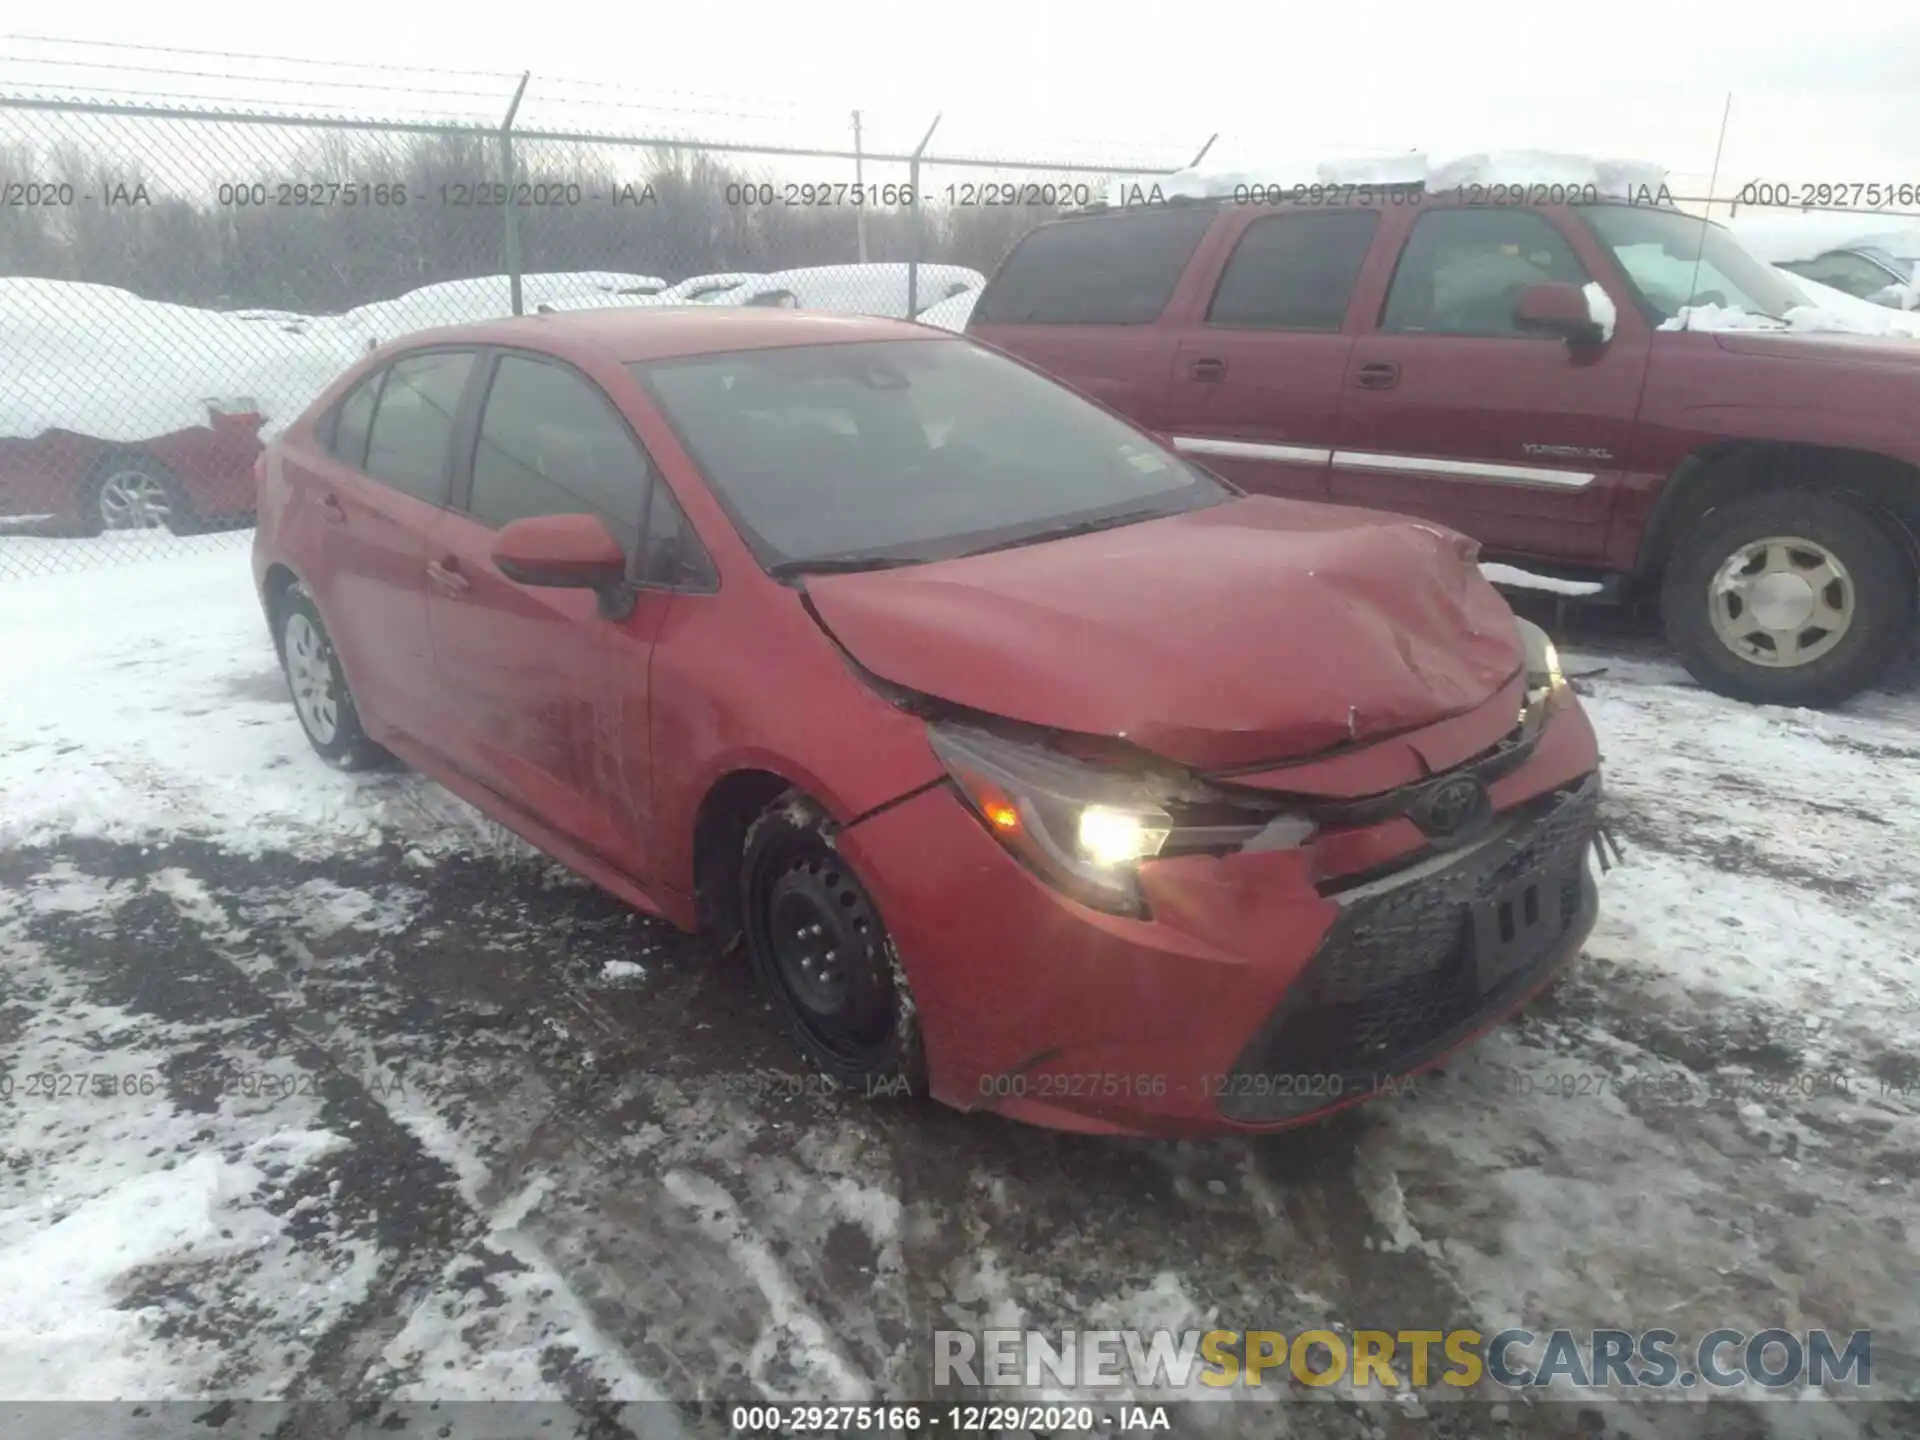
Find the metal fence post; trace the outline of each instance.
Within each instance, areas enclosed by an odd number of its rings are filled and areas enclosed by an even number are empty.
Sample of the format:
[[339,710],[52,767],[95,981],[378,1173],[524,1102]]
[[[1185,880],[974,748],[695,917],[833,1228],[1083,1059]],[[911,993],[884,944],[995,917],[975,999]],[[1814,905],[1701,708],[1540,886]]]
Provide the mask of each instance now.
[[917,298],[918,270],[923,252],[924,236],[920,187],[920,170],[921,158],[942,117],[938,112],[910,159],[910,198],[913,230],[908,270],[907,319],[912,319],[918,311]]
[[518,210],[513,200],[516,170],[513,146],[512,126],[530,77],[530,71],[525,71],[520,78],[500,128],[499,137],[503,186],[504,260],[509,277],[511,313],[515,316],[523,315],[522,265]]

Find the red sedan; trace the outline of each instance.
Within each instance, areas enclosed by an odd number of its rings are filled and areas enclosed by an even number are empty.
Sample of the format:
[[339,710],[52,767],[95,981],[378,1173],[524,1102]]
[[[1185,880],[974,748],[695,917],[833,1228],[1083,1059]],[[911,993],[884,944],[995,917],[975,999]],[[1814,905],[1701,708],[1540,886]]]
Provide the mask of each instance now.
[[0,436],[0,518],[45,518],[89,536],[107,530],[166,528],[183,535],[211,523],[241,521],[253,513],[255,501],[252,467],[263,450],[258,436],[266,417],[250,409],[228,410],[210,404],[207,423],[130,443],[109,441],[63,429],[52,429],[32,438]]
[[320,755],[347,769],[398,756],[635,906],[725,942],[739,936],[796,1045],[822,1070],[865,1093],[928,1090],[941,1101],[1077,1130],[1157,1134],[1293,1124],[1374,1094],[1503,1019],[1577,953],[1597,908],[1589,861],[1600,787],[1595,738],[1543,632],[1514,618],[1454,532],[1388,515],[1245,495],[1097,405],[990,347],[902,321],[739,308],[659,309],[538,316],[421,334],[366,358],[270,446],[262,461],[255,577],[307,734]]

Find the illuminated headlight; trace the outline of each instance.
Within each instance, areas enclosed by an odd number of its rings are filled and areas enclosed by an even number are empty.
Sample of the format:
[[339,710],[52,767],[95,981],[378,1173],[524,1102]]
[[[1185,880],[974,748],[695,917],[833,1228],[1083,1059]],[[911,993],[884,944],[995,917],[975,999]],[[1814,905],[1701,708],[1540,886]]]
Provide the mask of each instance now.
[[1302,820],[1280,828],[1270,817],[1255,825],[1209,830],[1178,830],[1167,807],[1183,783],[1171,777],[1127,773],[1092,765],[1036,743],[1025,743],[976,726],[940,722],[929,727],[929,742],[966,801],[995,839],[1043,878],[1080,901],[1119,913],[1142,914],[1137,874],[1142,863],[1162,854],[1170,839],[1181,835],[1196,843],[1263,848],[1302,843],[1314,832],[1312,824]]
[[1515,618],[1526,650],[1527,711],[1532,712],[1552,698],[1566,683],[1556,646],[1543,629],[1527,620]]
[[1144,813],[1091,804],[1081,811],[1078,820],[1078,843],[1081,854],[1094,866],[1109,867],[1138,862],[1158,854],[1170,831],[1169,826],[1152,824]]

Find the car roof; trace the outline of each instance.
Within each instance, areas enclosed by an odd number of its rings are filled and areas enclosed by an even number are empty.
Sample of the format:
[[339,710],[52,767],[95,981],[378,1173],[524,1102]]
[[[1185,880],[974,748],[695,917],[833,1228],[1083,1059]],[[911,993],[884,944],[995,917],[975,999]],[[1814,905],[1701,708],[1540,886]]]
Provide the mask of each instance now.
[[592,348],[623,362],[671,359],[732,351],[880,340],[925,340],[946,334],[906,321],[863,315],[737,306],[690,305],[640,306],[536,314],[446,327],[400,336],[398,345],[467,343],[524,346],[563,354],[577,347]]

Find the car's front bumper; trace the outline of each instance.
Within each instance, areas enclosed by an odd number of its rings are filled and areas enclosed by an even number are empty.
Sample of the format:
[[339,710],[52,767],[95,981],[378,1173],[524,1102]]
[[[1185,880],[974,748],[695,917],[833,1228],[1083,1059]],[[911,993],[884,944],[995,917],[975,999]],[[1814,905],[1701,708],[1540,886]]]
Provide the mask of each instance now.
[[1495,787],[1498,822],[1467,847],[1410,860],[1361,886],[1316,880],[1308,851],[1197,855],[1151,862],[1141,875],[1152,918],[1112,916],[1069,900],[1013,861],[946,786],[935,787],[847,828],[838,846],[867,881],[900,951],[918,1007],[934,1096],[962,1108],[987,1108],[1037,1123],[1097,1132],[1162,1134],[1293,1125],[1365,1098],[1498,1023],[1572,958],[1593,923],[1597,901],[1585,854],[1596,830],[1599,782],[1593,732],[1576,704],[1565,704],[1526,764]]

